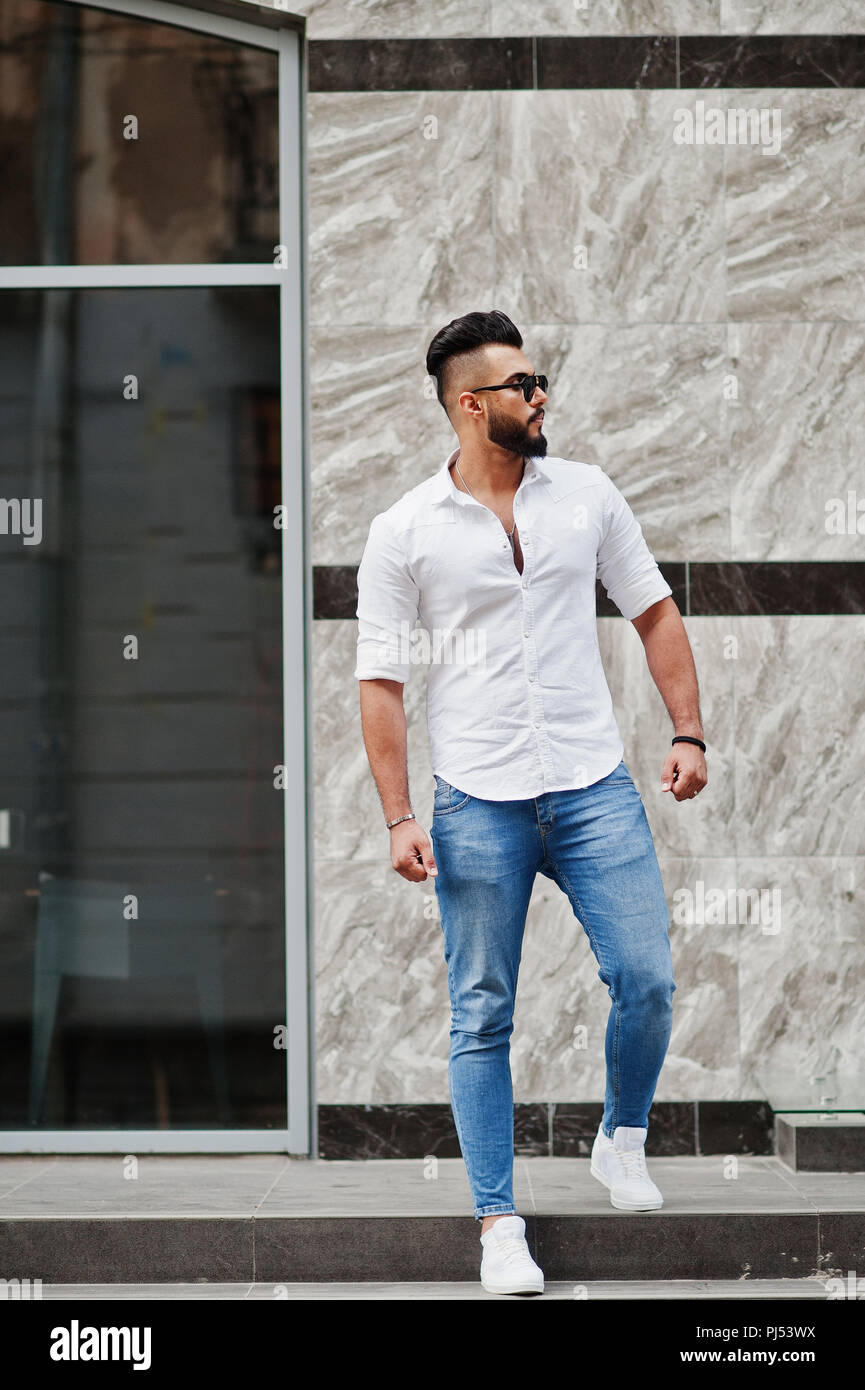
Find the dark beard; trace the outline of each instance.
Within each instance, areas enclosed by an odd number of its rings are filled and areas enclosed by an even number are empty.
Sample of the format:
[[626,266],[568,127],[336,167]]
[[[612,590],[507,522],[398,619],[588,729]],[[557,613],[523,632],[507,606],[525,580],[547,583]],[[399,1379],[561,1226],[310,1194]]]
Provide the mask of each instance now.
[[547,441],[541,429],[532,434],[530,426],[526,427],[508,417],[490,414],[487,424],[489,441],[498,446],[522,457],[545,457],[547,449]]

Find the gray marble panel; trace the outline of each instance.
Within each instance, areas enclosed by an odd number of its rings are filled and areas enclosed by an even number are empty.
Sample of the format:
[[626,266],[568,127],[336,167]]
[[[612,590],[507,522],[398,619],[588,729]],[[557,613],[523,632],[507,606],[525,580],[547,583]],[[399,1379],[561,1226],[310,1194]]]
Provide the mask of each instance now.
[[[314,563],[357,564],[372,515],[440,466],[455,440],[425,378],[423,355],[434,331],[456,313],[494,304],[515,317],[530,353],[551,378],[549,453],[600,463],[628,497],[657,560],[859,560],[859,533],[826,531],[826,504],[857,488],[850,462],[862,433],[863,275],[860,264],[864,95],[856,90],[718,90],[701,94],[714,104],[779,107],[785,141],[777,157],[746,147],[675,147],[672,112],[697,93],[608,91],[312,95],[311,104]],[[647,808],[671,910],[681,889],[778,891],[781,930],[748,921],[677,922],[670,928],[677,983],[673,1036],[656,1099],[753,1097],[758,1063],[812,1067],[836,1041],[848,1066],[861,1066],[862,976],[854,891],[865,855],[857,741],[863,707],[855,655],[862,648],[862,618],[685,618],[698,668],[711,781],[696,802],[678,804],[657,785],[672,730],[637,636],[621,618],[599,620],[600,645],[630,768]],[[449,1000],[432,885],[409,885],[390,869],[387,836],[361,737],[354,666],[354,622],[315,623],[318,1099],[323,1103],[446,1103]],[[558,888],[539,878],[530,905],[512,1045],[515,1099],[530,1102],[603,1097],[603,1036],[610,1002],[585,936]],[[837,4],[813,17],[793,2],[776,8],[734,0],[721,13],[722,32],[846,32],[851,7]],[[412,803],[428,829],[432,807],[423,667],[414,668],[407,692]],[[490,22],[470,32],[604,32],[567,5],[546,4],[520,31],[511,0],[494,0]],[[386,8],[394,25],[406,21],[405,6],[368,6],[363,37],[422,31],[376,28]],[[667,15],[680,32],[718,33],[718,6],[706,22]],[[635,32],[667,32],[661,6]],[[457,10],[443,7],[437,32],[448,34]],[[423,140],[425,116],[438,118],[437,140]],[[543,256],[531,256],[543,204]],[[335,23],[336,6],[318,5],[318,23]],[[578,245],[588,248],[587,270],[572,267]],[[732,372],[738,397],[724,398]],[[573,1046],[581,1024],[588,1046]]]
[[604,1036],[611,1001],[606,987],[598,977],[598,966],[584,931],[574,915],[568,898],[554,883],[541,874],[536,879],[528,911],[518,985],[511,1050],[511,1069],[516,1100],[604,1101]]
[[308,98],[309,298],[312,325],[400,325],[429,322],[431,334],[459,311],[492,305],[495,281],[492,204],[492,93],[439,91],[433,92],[311,93]]
[[736,866],[732,859],[706,858],[659,860],[671,916],[670,939],[677,989],[673,998],[674,1019],[671,1040],[656,1092],[656,1099],[724,1099],[740,1095],[738,1031],[738,944],[736,924],[707,922],[711,914],[701,910],[700,904],[714,892],[716,901],[738,885]]
[[831,34],[860,33],[864,30],[861,0],[822,0],[821,5],[815,5],[812,0],[720,0],[721,32],[725,34]]
[[728,619],[729,631],[735,639],[735,718],[734,829],[737,852],[754,856],[862,855],[865,851],[865,793],[861,773],[865,743],[865,708],[860,657],[865,641],[865,616],[807,616]]
[[[611,1001],[585,933],[574,916],[568,899],[554,884],[538,876],[530,903],[519,982],[511,1060],[516,1100],[603,1101],[605,1073],[604,1040]],[[735,1096],[738,1084],[736,930],[672,924],[671,943],[676,981],[673,1034],[656,1095],[658,1101]],[[670,906],[677,889],[692,888],[697,878],[724,889],[735,880],[733,862],[720,860],[703,862],[661,860],[661,867]]]
[[624,759],[641,794],[659,855],[729,856],[735,854],[734,743],[734,700],[736,664],[730,656],[730,635],[737,630],[733,618],[684,617],[697,672],[709,780],[698,797],[681,803],[660,789],[661,770],[671,745],[674,728],[648,667],[645,650],[634,627],[619,617],[598,619],[599,646],[625,751]]
[[425,370],[426,351],[435,332],[449,320],[444,316],[427,324],[394,327],[378,324],[345,327],[313,326],[311,333],[311,380],[312,558],[314,564],[358,564],[362,555],[372,517],[440,467],[458,442]]
[[539,323],[712,323],[723,319],[725,310],[724,220],[723,203],[724,165],[718,147],[674,144],[675,111],[683,106],[685,94],[678,91],[549,91],[494,93],[496,165],[495,196],[497,307]]
[[[849,1002],[860,996],[861,952],[856,941],[816,939],[825,980],[815,997],[798,956],[803,908],[798,883],[789,878],[789,855],[832,853],[832,845],[861,854],[862,807],[848,740],[860,723],[849,643],[862,640],[861,619],[784,619],[688,619],[702,682],[704,723],[710,732],[710,784],[694,804],[667,802],[653,792],[667,747],[666,712],[656,711],[645,739],[637,736],[649,718],[649,677],[640,643],[621,620],[601,620],[605,663],[613,692],[620,688],[616,673],[629,672],[628,690],[646,687],[620,718],[628,763],[646,805],[672,910],[678,889],[748,890],[781,893],[781,930],[775,934],[750,921],[671,925],[677,980],[674,1034],[657,1093],[658,1100],[756,1095],[751,1077],[738,1074],[736,952],[765,961],[755,969],[746,1055],[800,1056],[799,1027],[817,1043],[827,1016],[851,1047],[862,1021]],[[336,683],[352,658],[353,623],[316,623],[317,681],[329,687],[329,699],[319,700],[317,913],[320,1101],[446,1101],[447,1010],[446,979],[438,933],[424,911],[436,912],[431,887],[403,882],[390,868],[378,803],[361,740],[359,717],[347,721]],[[563,893],[539,878],[530,905],[512,1048],[515,1098],[522,1101],[585,1099],[603,1095],[603,1036],[609,1004],[590,949]],[[415,791],[426,760],[424,705],[408,701],[413,801],[428,829],[431,812]],[[411,991],[412,1007],[422,999],[421,1013],[405,1020],[394,1003],[404,972],[424,972],[424,989]],[[832,861],[813,860],[814,894],[839,892]],[[738,759],[731,752],[734,693],[736,724],[744,731]],[[842,907],[852,902],[854,881],[845,861]],[[420,930],[428,947],[419,956],[407,920]],[[780,971],[779,989],[765,990],[766,970]],[[585,1025],[587,1048],[574,1048],[577,1026]],[[851,670],[851,682],[838,681],[837,670]],[[733,860],[747,850],[762,857]],[[802,739],[790,739],[800,719]],[[703,799],[717,787],[717,802]]]
[[[380,801],[363,742],[359,703],[359,683],[355,677],[357,623],[353,620],[324,620],[313,623],[314,791],[314,831],[316,856],[322,860],[368,860],[389,864],[389,838]],[[408,732],[408,776],[413,810],[428,832],[431,819],[434,787],[426,722],[426,667],[412,665],[404,695]]]
[[492,0],[492,33],[499,35],[625,35],[718,33],[721,0],[663,0],[539,0],[538,4],[529,7],[517,0]]
[[729,491],[721,401],[726,364],[725,331],[721,326],[667,325],[538,325],[519,322],[527,354],[551,379],[544,431],[549,443],[548,454],[600,465],[627,498],[657,560],[729,559]]
[[[642,35],[649,34],[837,34],[862,32],[862,15],[859,0],[825,0],[818,8],[809,0],[656,0],[540,0],[531,10],[517,0],[439,0],[435,6],[421,5],[415,0],[291,0],[290,11],[307,19],[307,38],[465,37],[558,34]],[[263,7],[273,8],[273,0],[258,0]]]
[[802,1095],[807,1095],[809,1075],[823,1069],[830,1048],[837,1048],[838,1070],[862,1077],[865,1072],[862,1037],[865,1033],[865,954],[862,947],[862,913],[859,900],[865,864],[862,858],[825,856],[739,860],[739,878],[760,884],[770,873],[782,897],[781,931],[773,935],[749,926],[740,926],[740,1028],[743,1080],[769,1070],[790,1072],[802,1078]]
[[[412,886],[394,874],[389,864],[318,862],[316,883],[317,1096],[321,1103],[448,1102],[447,1075],[449,1003],[437,906],[429,882]],[[604,1040],[610,1000],[587,939],[562,891],[539,875],[529,907],[517,999],[511,1061],[515,1101],[604,1099]],[[729,1097],[738,1094],[737,927],[705,925],[696,911],[693,922],[673,920],[671,940],[677,984],[673,1035],[657,1093],[657,1100]],[[660,861],[671,910],[682,901],[681,890],[698,892],[697,882],[726,891],[736,882],[732,861]]]
[[411,884],[393,871],[388,857],[375,864],[319,860],[316,869],[316,1097],[320,1104],[356,1101],[365,1103],[448,1102],[449,998],[442,937],[431,881]]
[[730,366],[735,375],[737,398],[726,403],[730,429],[731,553],[737,559],[862,560],[865,525],[865,485],[859,460],[859,444],[865,434],[865,331],[859,323],[758,323],[729,325]]
[[[722,395],[729,366],[723,326],[661,325],[541,325],[528,323],[513,309],[531,363],[550,378],[545,430],[549,454],[600,465],[626,495],[658,560],[730,559],[729,487]],[[426,378],[424,363],[428,343],[444,319],[422,327],[316,327],[312,333],[312,514],[313,560],[317,565],[358,563],[373,516],[441,466],[458,441]]]
[[[424,5],[415,0],[288,0],[284,8],[307,19],[306,34],[309,39],[348,39],[450,37],[476,37],[490,32],[490,0],[436,0],[436,5]],[[262,0],[263,4],[273,7],[267,0]]]
[[766,155],[755,144],[703,147],[722,159],[726,180],[724,201],[727,249],[727,298],[729,317],[735,320],[853,321],[865,318],[865,273],[861,254],[865,201],[865,176],[860,155],[865,132],[865,90],[767,89],[736,91],[720,89],[704,95],[708,106],[747,107],[780,112],[780,150]]

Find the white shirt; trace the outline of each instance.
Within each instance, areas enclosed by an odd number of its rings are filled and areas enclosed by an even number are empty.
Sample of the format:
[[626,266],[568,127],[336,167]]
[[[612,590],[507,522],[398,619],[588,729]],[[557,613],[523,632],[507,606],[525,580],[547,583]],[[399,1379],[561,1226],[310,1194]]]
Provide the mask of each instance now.
[[624,751],[599,650],[596,617],[596,574],[625,619],[631,619],[673,592],[660,571],[624,496],[598,465],[557,458],[528,458],[514,500],[514,516],[525,563],[520,575],[503,525],[491,509],[457,488],[447,470],[460,451],[455,449],[441,468],[373,518],[358,573],[356,678],[407,681],[412,664],[428,664],[427,712],[432,770],[458,789],[479,799],[504,800],[533,798],[547,792],[591,785],[618,767]]

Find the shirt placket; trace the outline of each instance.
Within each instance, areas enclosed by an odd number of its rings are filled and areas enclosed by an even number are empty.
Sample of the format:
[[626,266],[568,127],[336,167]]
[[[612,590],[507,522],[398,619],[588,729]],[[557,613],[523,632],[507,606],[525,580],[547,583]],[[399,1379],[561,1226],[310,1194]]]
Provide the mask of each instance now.
[[523,676],[535,745],[537,763],[545,790],[555,783],[554,761],[546,729],[538,672],[536,630],[537,626],[532,585],[534,566],[533,544],[530,529],[525,529],[525,502],[521,495],[524,483],[531,481],[524,478],[517,489],[514,499],[514,520],[517,525],[524,558],[524,569],[520,579],[521,621],[523,652]]

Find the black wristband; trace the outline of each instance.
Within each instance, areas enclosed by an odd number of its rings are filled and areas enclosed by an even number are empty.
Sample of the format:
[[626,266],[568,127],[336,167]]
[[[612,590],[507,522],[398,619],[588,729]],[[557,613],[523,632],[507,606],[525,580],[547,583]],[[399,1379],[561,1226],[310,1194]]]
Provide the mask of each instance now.
[[687,742],[699,746],[704,754],[706,751],[706,744],[700,739],[695,737],[679,735],[681,736],[674,736],[672,740],[673,745],[679,742]]

